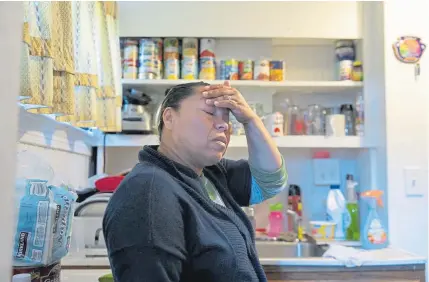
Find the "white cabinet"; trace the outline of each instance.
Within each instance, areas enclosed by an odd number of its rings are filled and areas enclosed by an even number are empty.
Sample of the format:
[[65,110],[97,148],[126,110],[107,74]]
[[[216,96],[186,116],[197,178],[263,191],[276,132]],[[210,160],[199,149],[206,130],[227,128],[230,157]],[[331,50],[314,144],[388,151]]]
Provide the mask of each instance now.
[[220,37],[249,38],[317,38],[330,39],[334,38],[355,39],[361,38],[361,3],[353,1],[274,2],[205,2],[201,1],[177,2],[152,1],[132,2],[119,2],[119,25],[121,37]]

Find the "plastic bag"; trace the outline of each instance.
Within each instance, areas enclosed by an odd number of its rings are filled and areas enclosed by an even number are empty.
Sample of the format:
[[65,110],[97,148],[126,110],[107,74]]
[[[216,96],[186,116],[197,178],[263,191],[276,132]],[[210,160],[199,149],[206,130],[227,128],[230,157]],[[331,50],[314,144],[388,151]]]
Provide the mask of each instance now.
[[14,241],[13,255],[14,259],[14,266],[43,266],[50,265],[58,261],[67,254],[70,242],[71,232],[71,224],[77,196],[75,193],[66,187],[62,186],[61,187],[49,185],[54,177],[54,173],[51,167],[40,158],[29,152],[25,151],[18,154],[18,161],[16,185],[16,230]]

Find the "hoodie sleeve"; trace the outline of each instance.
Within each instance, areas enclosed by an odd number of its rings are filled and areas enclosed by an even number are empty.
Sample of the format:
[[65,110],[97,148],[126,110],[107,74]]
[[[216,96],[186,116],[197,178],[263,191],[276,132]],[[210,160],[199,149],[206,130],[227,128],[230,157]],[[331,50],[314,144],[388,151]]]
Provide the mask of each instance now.
[[155,177],[155,172],[147,171],[124,180],[118,188],[109,203],[103,222],[103,230],[113,275],[116,282],[135,282],[139,281],[152,282],[179,282],[187,255],[186,253],[184,227],[181,210],[177,197],[166,188],[172,185],[165,178],[159,176]]

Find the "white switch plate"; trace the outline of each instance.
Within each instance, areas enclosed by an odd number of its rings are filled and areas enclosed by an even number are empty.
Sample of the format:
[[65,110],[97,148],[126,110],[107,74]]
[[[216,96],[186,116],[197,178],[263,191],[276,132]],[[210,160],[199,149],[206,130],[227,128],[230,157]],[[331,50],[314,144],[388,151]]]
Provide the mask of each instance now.
[[338,159],[313,159],[313,165],[314,181],[315,185],[322,186],[336,185],[340,185],[341,180],[340,179],[340,163]]
[[405,167],[404,169],[405,191],[406,195],[409,196],[423,196],[425,192],[425,188],[422,183],[423,179],[422,178],[422,170],[418,167]]

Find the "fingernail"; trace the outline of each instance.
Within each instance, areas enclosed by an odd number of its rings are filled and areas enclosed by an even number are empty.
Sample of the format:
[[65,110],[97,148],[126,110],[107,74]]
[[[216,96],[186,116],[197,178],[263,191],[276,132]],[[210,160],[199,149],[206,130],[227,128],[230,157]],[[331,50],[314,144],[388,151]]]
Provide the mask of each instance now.
[[210,89],[210,86],[205,86],[204,89]]
[[209,92],[205,91],[201,93],[204,95],[202,96],[207,96],[209,94],[207,93]]

